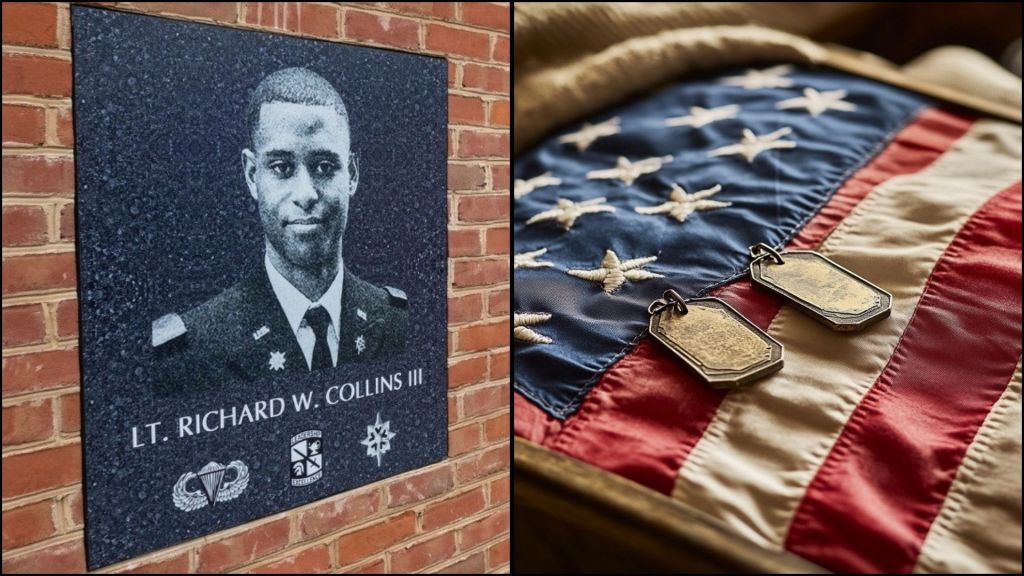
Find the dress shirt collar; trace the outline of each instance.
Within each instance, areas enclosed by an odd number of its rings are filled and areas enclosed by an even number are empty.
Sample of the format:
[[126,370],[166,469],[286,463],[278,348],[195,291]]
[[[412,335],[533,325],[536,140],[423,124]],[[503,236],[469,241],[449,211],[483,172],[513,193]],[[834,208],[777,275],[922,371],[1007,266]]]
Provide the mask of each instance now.
[[[265,255],[265,265],[272,288],[286,316],[293,331],[296,335],[307,311],[314,303],[310,300],[289,282],[274,266],[269,258],[269,255]],[[339,256],[338,272],[332,284],[317,302],[329,312],[335,335],[340,336],[340,314],[344,275],[344,265]]]

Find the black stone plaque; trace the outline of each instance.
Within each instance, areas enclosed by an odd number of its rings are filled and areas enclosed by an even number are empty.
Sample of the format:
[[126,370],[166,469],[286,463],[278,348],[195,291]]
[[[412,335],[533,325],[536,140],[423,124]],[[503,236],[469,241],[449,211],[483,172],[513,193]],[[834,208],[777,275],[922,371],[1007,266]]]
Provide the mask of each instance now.
[[446,451],[446,61],[438,58],[76,6],[72,7],[77,234],[88,566],[95,568],[304,504],[443,459]]

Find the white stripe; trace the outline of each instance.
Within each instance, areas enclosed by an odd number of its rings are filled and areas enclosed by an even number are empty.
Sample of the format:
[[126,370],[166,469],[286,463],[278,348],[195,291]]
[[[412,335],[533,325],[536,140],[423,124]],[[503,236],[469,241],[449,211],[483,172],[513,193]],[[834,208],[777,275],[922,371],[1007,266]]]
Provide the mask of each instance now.
[[1022,428],[1021,391],[1021,364],[1019,360],[1014,375],[1006,389],[989,414],[970,445],[947,497],[922,546],[914,572],[947,573],[1021,573],[1021,559]]
[[1001,122],[981,120],[924,171],[892,178],[873,190],[820,246],[819,251],[893,294],[892,316],[860,333],[834,333],[785,304],[770,326],[769,333],[786,346],[785,367],[772,377],[729,393],[679,473],[673,497],[724,521],[755,542],[771,548],[781,548],[793,516],[806,489],[855,408],[882,371],[915,309],[933,266],[962,225],[988,198],[1020,179],[1021,127]]

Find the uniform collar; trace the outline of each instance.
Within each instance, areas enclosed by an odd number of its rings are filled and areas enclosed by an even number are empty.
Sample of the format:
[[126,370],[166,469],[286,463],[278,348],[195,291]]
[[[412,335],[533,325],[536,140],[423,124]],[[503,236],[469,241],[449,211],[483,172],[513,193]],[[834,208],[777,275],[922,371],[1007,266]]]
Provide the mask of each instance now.
[[[277,270],[269,259],[269,255],[265,255],[265,266],[272,289],[286,316],[293,333],[297,334],[306,312],[314,303],[310,300],[296,288]],[[338,271],[334,280],[327,290],[316,303],[320,305],[329,313],[335,334],[340,335],[341,298],[343,292],[344,270],[343,261],[339,255]]]

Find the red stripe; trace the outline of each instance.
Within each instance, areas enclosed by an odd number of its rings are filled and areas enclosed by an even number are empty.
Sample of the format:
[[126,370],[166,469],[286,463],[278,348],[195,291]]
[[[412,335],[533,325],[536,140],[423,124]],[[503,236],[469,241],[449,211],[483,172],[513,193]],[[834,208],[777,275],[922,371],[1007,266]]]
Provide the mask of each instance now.
[[515,417],[514,430],[516,435],[541,445],[561,428],[562,422],[549,415],[519,393],[514,391],[514,411]]
[[968,447],[989,411],[1007,386],[1021,353],[1021,186],[1019,182],[990,199],[959,232],[933,269],[918,305],[887,366],[856,409],[808,489],[789,529],[786,548],[827,568],[842,572],[907,572],[913,569],[924,538],[940,509]]
[[964,135],[973,123],[973,119],[938,109],[929,109],[922,112],[895,137],[881,154],[847,180],[835,195],[786,247],[790,249],[813,249],[821,243],[874,187],[895,176],[916,173],[929,165],[955,141]]
[[[683,371],[679,363],[655,344],[645,340],[606,372],[587,396],[578,412],[566,420],[560,433],[548,439],[549,447],[631,479],[666,494],[671,493],[678,471],[714,416],[723,395],[708,388]],[[927,110],[899,132],[881,154],[850,178],[786,247],[816,247],[867,194],[876,185],[892,177],[916,172],[929,165],[970,128],[971,120],[938,110]],[[748,280],[742,280],[711,292],[729,303],[762,329],[767,329],[781,303],[769,294],[752,289]]]

